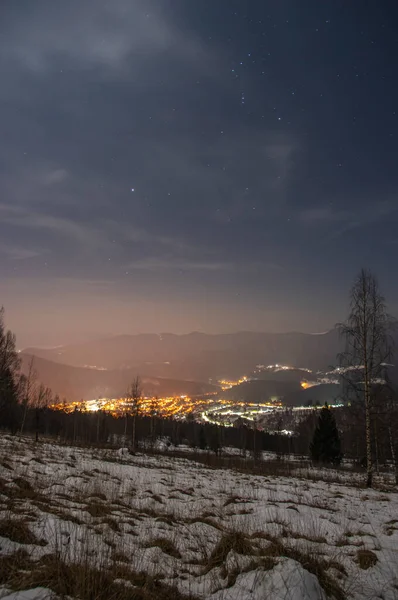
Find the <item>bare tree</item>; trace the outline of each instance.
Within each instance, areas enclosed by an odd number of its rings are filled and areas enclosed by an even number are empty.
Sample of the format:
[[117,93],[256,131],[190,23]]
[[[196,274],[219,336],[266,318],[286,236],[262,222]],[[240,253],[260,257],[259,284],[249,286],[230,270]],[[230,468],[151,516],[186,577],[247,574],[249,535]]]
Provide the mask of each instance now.
[[157,396],[153,397],[152,396],[149,407],[150,419],[150,438],[152,450],[155,443],[156,435],[156,418],[158,411],[159,400]]
[[34,355],[29,362],[28,372],[27,375],[22,375],[20,381],[20,393],[23,410],[22,420],[21,425],[20,434],[23,435],[24,428],[25,426],[28,407],[33,401],[35,390],[37,377],[37,373],[34,369]]
[[132,449],[134,453],[136,449],[136,423],[137,417],[140,412],[142,396],[142,392],[141,379],[137,375],[132,382],[130,386],[127,394],[127,398],[129,402],[131,407],[132,417]]
[[386,309],[386,302],[380,291],[377,279],[369,270],[362,269],[351,290],[350,297],[350,313],[346,322],[338,325],[346,344],[345,351],[340,355],[341,365],[346,368],[342,371],[349,397],[363,400],[365,419],[367,486],[371,488],[373,476],[372,445],[372,417],[371,413],[372,393],[372,386],[384,378],[386,363],[390,360],[392,352],[392,345],[391,328],[393,322]]
[[39,440],[40,422],[40,418],[44,410],[50,405],[52,397],[51,389],[41,384],[36,388],[33,400],[33,405],[35,413],[35,441],[38,442]]

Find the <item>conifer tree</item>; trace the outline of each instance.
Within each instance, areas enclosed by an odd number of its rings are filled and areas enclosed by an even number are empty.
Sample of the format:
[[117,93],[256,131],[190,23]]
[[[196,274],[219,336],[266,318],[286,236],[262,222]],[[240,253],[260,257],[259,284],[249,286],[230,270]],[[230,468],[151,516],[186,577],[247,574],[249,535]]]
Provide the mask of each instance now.
[[16,350],[15,337],[12,333],[6,329],[4,321],[4,310],[2,307],[0,310],[0,426],[8,428],[15,434],[18,424],[19,414],[18,391],[18,380],[20,363],[18,354]]
[[199,431],[199,448],[203,450],[205,450],[207,445],[206,437],[204,428],[202,425]]
[[310,446],[310,452],[312,460],[319,462],[335,464],[339,464],[342,457],[340,439],[334,416],[327,404],[321,409],[316,429],[315,429],[312,442]]

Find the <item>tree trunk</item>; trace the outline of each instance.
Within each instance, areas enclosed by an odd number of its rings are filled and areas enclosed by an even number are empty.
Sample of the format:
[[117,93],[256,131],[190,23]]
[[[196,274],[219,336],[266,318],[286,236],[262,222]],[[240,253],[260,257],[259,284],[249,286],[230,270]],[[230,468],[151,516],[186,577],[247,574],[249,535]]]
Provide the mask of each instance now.
[[133,452],[135,452],[136,446],[136,416],[134,413],[133,417],[132,436],[132,448]]
[[[73,423],[73,444],[75,444],[76,440],[76,424],[77,412],[75,408],[74,412]],[[90,432],[91,434],[91,431]]]
[[24,402],[24,409],[22,421],[20,433],[21,437],[23,434],[23,433],[25,425],[26,418],[27,412],[27,408],[28,402],[26,399]]
[[36,408],[35,413],[35,441],[38,442],[39,440],[39,408]]
[[128,414],[126,410],[125,414],[125,418],[124,433],[124,446],[128,445],[127,444],[127,436],[128,418]]
[[366,433],[366,455],[367,463],[366,461],[367,474],[366,487],[372,487],[373,479],[373,467],[372,463],[371,440],[371,427],[370,404],[370,397],[366,380],[365,381],[365,411]]
[[398,466],[396,458],[396,453],[392,434],[392,430],[391,425],[388,426],[389,440],[390,448],[392,460],[394,468],[395,476],[395,484],[398,485]]
[[378,439],[376,421],[375,419],[374,424],[374,437],[375,457],[375,462],[376,472],[378,476],[379,474],[379,452]]
[[370,382],[371,375],[369,372],[369,367],[367,349],[367,338],[366,319],[364,314],[363,323],[363,338],[364,360],[364,382],[365,404],[365,419],[366,441],[366,460],[367,475],[366,486],[368,487],[372,487],[373,477],[372,453],[371,448],[371,412],[370,408],[371,396],[370,398],[371,390],[371,380]]

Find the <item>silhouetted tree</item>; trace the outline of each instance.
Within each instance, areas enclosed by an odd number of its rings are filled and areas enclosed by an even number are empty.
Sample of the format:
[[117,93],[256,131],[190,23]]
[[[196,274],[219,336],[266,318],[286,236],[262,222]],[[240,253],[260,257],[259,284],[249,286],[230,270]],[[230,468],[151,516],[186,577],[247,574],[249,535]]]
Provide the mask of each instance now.
[[35,419],[35,441],[38,442],[41,423],[41,418],[43,414],[46,410],[51,402],[52,396],[51,389],[41,384],[36,388],[33,400],[32,405],[34,409]]
[[205,450],[207,446],[205,431],[204,427],[202,425],[199,431],[199,447],[201,450]]
[[367,486],[371,488],[373,475],[372,446],[372,419],[371,408],[373,383],[383,378],[386,362],[390,361],[392,350],[392,339],[391,335],[392,319],[387,313],[385,300],[380,291],[378,283],[374,275],[368,270],[362,269],[351,290],[350,299],[350,313],[346,323],[338,325],[340,331],[346,342],[345,352],[340,355],[341,365],[346,368],[343,376],[347,386],[348,398],[362,398],[365,415],[365,425]]
[[150,417],[150,440],[152,448],[152,450],[156,439],[156,417],[158,410],[158,408],[159,400],[157,396],[151,398],[149,409]]
[[27,412],[28,408],[33,402],[34,397],[37,378],[37,374],[34,368],[34,356],[32,356],[29,362],[28,372],[27,375],[21,375],[20,382],[20,396],[22,404],[22,418],[20,431],[21,435],[23,434],[26,421]]
[[319,416],[317,427],[316,427],[310,447],[310,454],[313,461],[325,463],[339,464],[342,458],[341,451],[341,446],[339,433],[336,424],[334,416],[327,404],[321,409]]
[[221,451],[222,449],[220,437],[219,426],[217,425],[212,427],[214,428],[213,429],[212,434],[210,438],[210,447],[211,449],[216,455],[217,456],[221,455]]
[[18,427],[19,411],[18,395],[19,389],[18,383],[20,362],[18,354],[16,350],[16,343],[14,334],[10,331],[6,329],[4,319],[4,310],[2,307],[0,310],[0,426],[10,429],[12,433],[16,433]]
[[127,397],[129,401],[131,406],[133,424],[132,422],[132,451],[135,452],[136,450],[136,422],[140,412],[142,394],[141,379],[137,375],[132,382],[129,389]]

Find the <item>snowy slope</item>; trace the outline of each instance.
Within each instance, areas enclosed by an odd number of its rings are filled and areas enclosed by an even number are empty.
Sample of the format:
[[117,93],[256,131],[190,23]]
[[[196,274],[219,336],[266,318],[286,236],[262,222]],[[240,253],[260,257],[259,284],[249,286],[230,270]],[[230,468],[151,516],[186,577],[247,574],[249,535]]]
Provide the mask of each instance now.
[[[320,600],[329,597],[341,598],[398,600],[398,494],[387,487],[383,490],[365,490],[358,487],[356,478],[348,474],[345,485],[331,482],[334,472],[327,471],[329,482],[306,479],[303,471],[296,477],[263,477],[226,470],[211,470],[191,461],[170,456],[152,457],[141,455],[132,456],[126,451],[83,449],[2,437],[0,443],[0,583],[6,596],[18,589],[48,588],[60,590],[51,578],[41,580],[40,575],[55,559],[67,565],[81,564],[100,571],[119,585],[141,589],[143,578],[159,591],[143,598],[168,598],[169,589],[175,590],[174,599],[191,597],[215,600],[286,600]],[[22,548],[28,551],[13,579],[6,575],[7,557],[15,557]],[[72,597],[75,588],[68,583],[67,591]],[[37,596],[42,600],[47,592],[40,589]]]

